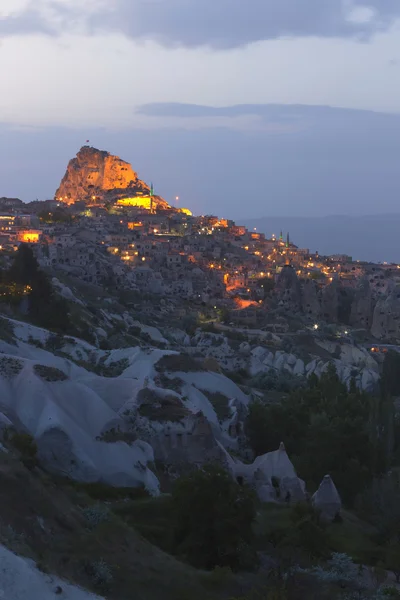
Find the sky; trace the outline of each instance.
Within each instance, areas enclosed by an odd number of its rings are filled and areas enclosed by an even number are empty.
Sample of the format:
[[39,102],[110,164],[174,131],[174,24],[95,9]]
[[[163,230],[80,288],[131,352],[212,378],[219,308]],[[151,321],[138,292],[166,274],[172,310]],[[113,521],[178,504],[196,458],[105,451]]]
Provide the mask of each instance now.
[[0,194],[29,200],[52,198],[67,164],[86,140],[129,161],[143,179],[154,181],[157,192],[168,200],[177,197],[196,213],[210,212],[237,219],[267,216],[322,216],[336,214],[398,213],[400,183],[400,0],[0,0]]

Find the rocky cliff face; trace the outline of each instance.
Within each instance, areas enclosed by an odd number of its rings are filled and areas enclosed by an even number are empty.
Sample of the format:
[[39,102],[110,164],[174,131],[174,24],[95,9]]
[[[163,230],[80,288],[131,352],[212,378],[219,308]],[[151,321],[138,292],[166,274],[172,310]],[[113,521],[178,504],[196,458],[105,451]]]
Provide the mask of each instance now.
[[[132,169],[131,165],[118,157],[88,146],[83,146],[76,157],[69,162],[67,169],[55,196],[60,202],[71,204],[77,201],[84,201],[89,203],[93,201],[116,201],[125,197],[149,196],[150,188],[147,184],[139,179],[137,173]],[[154,207],[163,208],[169,208],[168,204],[160,197],[154,197]]]
[[338,284],[335,280],[330,284],[323,288],[321,296],[321,311],[324,319],[329,322],[337,322],[338,318],[339,296],[338,288]]
[[400,285],[397,285],[389,294],[389,295],[378,300],[373,315],[373,321],[371,329],[372,335],[378,339],[382,339],[388,341],[398,342],[400,339]]
[[313,317],[320,318],[321,314],[321,306],[319,298],[319,291],[316,284],[314,280],[307,279],[304,284],[303,288],[302,301],[302,309],[305,314]]
[[279,306],[287,310],[296,311],[300,310],[301,306],[301,287],[296,272],[292,266],[286,265],[283,268],[277,279],[275,289],[275,296],[279,304]]
[[351,306],[350,323],[353,326],[367,329],[371,328],[375,302],[372,293],[371,288],[367,279],[363,279],[357,289]]

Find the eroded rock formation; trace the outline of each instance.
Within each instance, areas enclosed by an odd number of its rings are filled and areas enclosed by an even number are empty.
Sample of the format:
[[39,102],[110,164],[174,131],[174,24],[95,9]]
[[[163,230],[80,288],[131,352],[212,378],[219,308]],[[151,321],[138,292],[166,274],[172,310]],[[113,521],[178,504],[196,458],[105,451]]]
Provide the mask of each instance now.
[[301,287],[295,269],[290,265],[285,265],[278,277],[275,288],[275,295],[280,306],[287,310],[296,311],[300,310],[301,306]]
[[350,321],[350,325],[367,329],[371,329],[374,306],[375,303],[373,297],[370,285],[367,279],[363,279],[356,290],[351,307]]
[[320,513],[322,518],[327,521],[333,521],[336,517],[340,515],[341,507],[342,506],[341,499],[334,483],[330,476],[326,475],[322,481],[317,491],[312,498],[312,504]]
[[[93,202],[104,201],[112,202],[127,198],[144,198],[143,203],[147,206],[150,195],[150,187],[140,179],[129,163],[105,151],[101,151],[92,147],[83,146],[76,157],[69,162],[66,172],[56,193],[56,199],[66,204],[71,204],[77,201]],[[168,203],[156,195],[152,200],[155,208],[169,208]]]
[[317,285],[315,281],[308,278],[304,283],[302,297],[302,309],[305,314],[316,318],[320,318],[321,314],[321,306],[319,298],[319,291]]
[[379,299],[375,307],[371,331],[372,335],[378,339],[383,339],[397,342],[400,338],[400,285],[397,285],[388,296]]

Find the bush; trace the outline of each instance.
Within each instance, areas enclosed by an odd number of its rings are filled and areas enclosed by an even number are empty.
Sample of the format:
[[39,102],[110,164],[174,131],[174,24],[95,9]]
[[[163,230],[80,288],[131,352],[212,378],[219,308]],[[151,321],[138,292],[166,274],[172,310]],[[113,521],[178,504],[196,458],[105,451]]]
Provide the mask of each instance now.
[[69,377],[62,371],[54,367],[45,366],[45,365],[36,364],[34,367],[34,371],[37,376],[44,380],[48,382],[53,382],[66,381]]
[[91,506],[86,508],[82,511],[86,521],[89,527],[92,528],[98,527],[97,526],[102,523],[110,520],[110,514],[108,509],[102,505],[98,504],[98,505]]
[[101,587],[105,587],[109,585],[113,580],[113,575],[110,566],[102,559],[90,562],[85,565],[85,571],[89,576],[94,585]]
[[37,466],[38,462],[37,457],[37,445],[34,439],[30,434],[26,433],[15,432],[11,433],[10,442],[15,449],[20,453],[22,462],[27,468],[32,469]]
[[132,487],[127,488],[123,487],[114,487],[103,482],[85,483],[68,480],[69,485],[73,486],[77,491],[82,491],[95,500],[104,502],[129,499],[133,500],[149,498],[149,492],[143,487],[132,488]]
[[184,382],[181,378],[177,377],[171,378],[167,377],[165,374],[161,373],[154,380],[157,386],[165,389],[169,389],[178,393],[181,393]]
[[120,441],[122,441],[129,445],[131,445],[137,440],[137,436],[135,432],[131,431],[122,431],[119,426],[102,433],[101,435],[96,437],[96,440],[108,443],[114,443]]
[[165,422],[169,421],[174,422],[178,422],[190,415],[190,411],[183,405],[181,399],[172,395],[162,396],[157,394],[155,390],[144,388],[138,393],[138,400],[140,404],[138,411],[139,415],[147,418],[153,421],[161,422]]
[[384,414],[379,405],[379,399],[372,398],[363,392],[348,388],[339,380],[334,367],[330,367],[319,379],[310,377],[305,388],[295,389],[279,403],[269,404],[254,400],[250,405],[245,424],[245,430],[252,450],[258,456],[277,449],[283,440],[299,476],[311,486],[316,488],[326,473],[330,473],[345,503],[353,504],[356,495],[372,480],[374,467],[379,466],[378,461],[381,448],[388,442],[380,432],[387,436],[383,421]]
[[223,394],[219,392],[210,392],[206,390],[199,390],[206,396],[212,405],[216,413],[219,420],[223,421],[231,417],[231,409],[229,405],[229,398]]
[[10,380],[17,376],[21,372],[23,368],[23,362],[19,359],[3,356],[0,359],[0,375],[9,380]]
[[156,370],[159,372],[167,371],[184,372],[198,372],[206,370],[201,362],[196,360],[189,355],[185,354],[172,354],[170,355],[164,355],[155,365]]
[[228,473],[219,466],[210,464],[177,481],[173,489],[172,498],[175,515],[174,535],[177,552],[194,566],[200,568],[213,569],[217,567],[229,567],[234,570],[251,569],[257,564],[257,556],[251,545],[253,540],[253,532],[252,527],[256,514],[255,496],[249,488],[237,484]]
[[120,376],[130,365],[128,357],[112,363],[107,366],[103,365],[99,366],[99,372],[103,377],[107,377],[111,378]]
[[61,350],[64,344],[64,339],[62,335],[58,334],[51,334],[47,339],[45,343],[45,349],[53,353],[58,351]]
[[10,343],[15,344],[14,329],[12,322],[7,319],[3,317],[0,317],[0,339],[4,340]]

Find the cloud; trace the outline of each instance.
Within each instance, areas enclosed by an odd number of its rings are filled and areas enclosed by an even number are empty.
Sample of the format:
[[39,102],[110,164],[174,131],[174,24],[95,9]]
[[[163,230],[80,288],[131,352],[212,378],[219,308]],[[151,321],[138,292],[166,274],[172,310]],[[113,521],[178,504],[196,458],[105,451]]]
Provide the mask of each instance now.
[[242,117],[257,117],[261,120],[269,123],[293,125],[332,127],[334,129],[339,125],[343,127],[348,125],[364,127],[366,123],[368,126],[385,127],[389,122],[392,127],[394,122],[400,125],[400,115],[391,115],[378,112],[326,106],[315,106],[299,104],[250,104],[219,107],[178,103],[150,103],[141,106],[136,109],[137,114],[148,117],[167,118],[175,121],[181,119],[187,121],[191,119],[195,120],[224,118],[233,120]]
[[394,0],[200,0],[115,0],[114,9],[108,13],[107,23],[104,22],[104,14],[98,13],[92,24],[96,26],[115,28],[134,38],[152,38],[167,45],[181,45],[191,47],[206,45],[219,48],[230,48],[242,46],[254,42],[286,36],[295,37],[311,36],[344,37],[358,36],[365,38],[380,30],[387,29],[396,17],[400,16],[400,1]]
[[134,39],[153,39],[164,45],[192,47],[207,46],[215,48],[226,49],[243,46],[251,43],[281,37],[355,37],[367,39],[376,32],[387,29],[400,15],[400,0],[115,0],[111,3],[103,0],[96,3],[90,0],[79,2],[75,0],[32,0],[26,12],[0,21],[0,34],[26,33],[34,30],[43,33],[60,32],[68,21],[72,27],[77,20],[84,21],[89,32],[118,31]]
[[80,0],[26,0],[22,6],[4,7],[5,12],[0,13],[0,36],[26,35],[29,34],[43,34],[53,36],[59,35],[63,32],[82,31],[82,26],[88,23],[93,14],[103,10],[105,0],[98,0],[97,4],[93,4],[96,0],[86,0],[84,9]]
[[0,36],[23,35],[37,33],[49,35],[55,34],[56,32],[49,21],[43,17],[38,10],[29,7],[25,10],[15,14],[0,17]]

